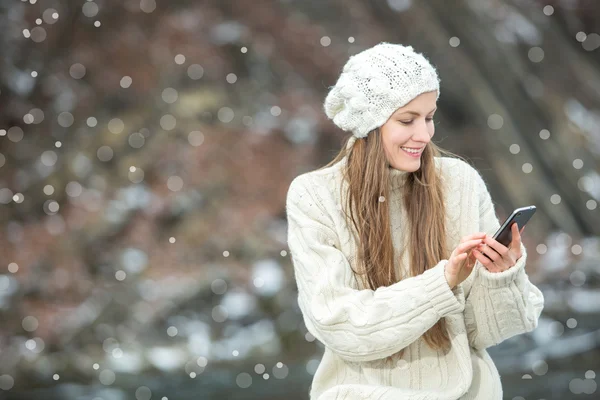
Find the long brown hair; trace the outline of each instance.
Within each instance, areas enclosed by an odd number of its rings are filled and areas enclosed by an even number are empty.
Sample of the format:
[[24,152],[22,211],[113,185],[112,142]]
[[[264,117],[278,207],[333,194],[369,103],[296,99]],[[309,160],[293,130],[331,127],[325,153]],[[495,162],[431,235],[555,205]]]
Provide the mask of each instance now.
[[[347,198],[347,203],[343,205],[346,216],[352,221],[358,235],[357,271],[353,269],[355,277],[362,276],[364,285],[372,290],[398,282],[403,276],[397,276],[394,265],[394,251],[391,233],[389,210],[389,201],[379,202],[380,195],[387,199],[390,190],[388,165],[379,129],[375,129],[364,138],[359,138],[348,148],[351,135],[347,138],[343,147],[333,160],[319,169],[327,168],[348,157],[343,179],[348,183],[347,195],[339,198]],[[407,236],[408,244],[402,251],[409,250],[411,276],[417,276],[443,259],[448,259],[453,249],[449,248],[446,239],[446,214],[442,184],[435,165],[434,157],[438,157],[442,154],[463,159],[462,157],[441,148],[430,141],[424,149],[419,170],[406,174],[402,188],[403,204],[406,210],[410,231]],[[422,336],[431,348],[446,351],[450,349],[450,340],[446,327],[445,319],[443,317]]]

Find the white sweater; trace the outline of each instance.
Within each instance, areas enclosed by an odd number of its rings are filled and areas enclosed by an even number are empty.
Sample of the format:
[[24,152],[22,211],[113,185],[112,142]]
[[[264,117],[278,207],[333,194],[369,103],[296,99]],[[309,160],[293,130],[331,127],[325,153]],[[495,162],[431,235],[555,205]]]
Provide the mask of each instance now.
[[[470,277],[451,291],[443,271],[448,260],[441,260],[419,276],[406,278],[389,286],[374,290],[366,289],[354,280],[350,266],[354,266],[357,247],[349,229],[354,229],[343,217],[339,195],[342,169],[347,163],[345,158],[333,166],[301,174],[291,182],[287,196],[288,240],[298,291],[298,302],[307,330],[325,346],[324,355],[314,376],[310,390],[310,400],[349,400],[502,399],[502,387],[499,374],[486,349],[512,336],[531,331],[536,327],[544,302],[542,292],[529,281],[526,270],[527,250],[522,245],[522,256],[512,268],[500,273],[489,272],[477,261]],[[440,157],[434,160],[441,169],[447,208],[447,234],[450,250],[456,247],[463,236],[481,231],[493,235],[500,225],[486,184],[476,169],[460,159]],[[408,172],[390,168],[391,196],[384,201],[389,205],[394,249],[398,255],[404,239],[406,215],[401,202],[402,177]],[[446,354],[430,349],[421,336],[442,317],[446,318],[453,348]],[[404,252],[402,263],[396,262],[397,272],[403,264],[403,276],[408,276],[408,252]],[[396,353],[405,348],[401,359]],[[392,361],[385,358],[393,354]]]

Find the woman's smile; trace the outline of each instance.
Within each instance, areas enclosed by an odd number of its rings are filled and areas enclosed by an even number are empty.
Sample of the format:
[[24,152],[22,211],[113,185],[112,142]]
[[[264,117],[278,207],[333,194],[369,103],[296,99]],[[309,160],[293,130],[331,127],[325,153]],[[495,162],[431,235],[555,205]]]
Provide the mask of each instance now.
[[403,147],[401,147],[401,150],[408,156],[412,158],[419,158],[421,155],[423,151],[423,147],[419,150],[414,150],[409,148]]

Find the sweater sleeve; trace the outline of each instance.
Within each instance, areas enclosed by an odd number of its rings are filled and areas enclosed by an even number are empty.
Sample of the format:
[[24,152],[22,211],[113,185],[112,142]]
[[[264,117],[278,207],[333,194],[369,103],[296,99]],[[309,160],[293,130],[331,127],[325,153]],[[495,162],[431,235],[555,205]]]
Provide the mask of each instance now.
[[[516,335],[531,331],[537,327],[538,321],[544,305],[544,298],[542,292],[530,282],[525,270],[527,258],[527,252],[525,246],[521,243],[521,256],[512,267],[505,271],[496,273],[490,272],[477,260],[473,271],[474,277],[470,289],[465,289],[466,301],[464,313],[468,339],[471,346],[476,349],[484,349],[498,344],[506,339]],[[493,235],[500,226],[491,197],[484,181],[479,172],[472,169],[475,188],[479,198],[480,231]]]
[[452,313],[461,313],[464,309],[464,291],[460,290],[451,290],[444,275],[444,268],[447,260],[442,260],[436,265],[419,276],[407,278],[391,285],[373,290],[368,289],[358,290],[351,287],[351,266],[342,252],[336,246],[338,237],[331,225],[332,220],[318,198],[311,193],[314,188],[312,183],[303,182],[302,175],[291,182],[286,201],[286,210],[288,221],[288,240],[298,291],[298,302],[307,329],[317,339],[344,359],[355,362],[375,360],[389,356],[399,351],[417,339],[443,317]]

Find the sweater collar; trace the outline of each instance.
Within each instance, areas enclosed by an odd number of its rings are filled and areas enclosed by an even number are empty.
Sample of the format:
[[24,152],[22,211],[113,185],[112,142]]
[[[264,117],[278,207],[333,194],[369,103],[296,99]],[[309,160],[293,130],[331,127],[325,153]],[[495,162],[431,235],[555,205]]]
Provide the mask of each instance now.
[[401,188],[404,184],[406,178],[409,173],[408,171],[401,170],[394,168],[390,165],[388,168],[389,173],[389,177],[390,187],[393,190]]

